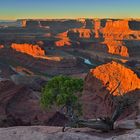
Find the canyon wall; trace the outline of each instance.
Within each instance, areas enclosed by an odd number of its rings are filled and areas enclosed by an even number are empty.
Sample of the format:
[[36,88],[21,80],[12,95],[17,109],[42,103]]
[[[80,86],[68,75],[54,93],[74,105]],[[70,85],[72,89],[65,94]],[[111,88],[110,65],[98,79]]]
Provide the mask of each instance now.
[[140,34],[140,22],[139,20],[135,21],[137,20],[128,19],[125,19],[121,20],[107,20],[104,28],[102,28],[103,37],[107,39],[115,39],[119,40],[132,39],[132,38],[135,39],[137,38],[133,38],[132,34],[133,35],[134,34],[135,35]]
[[[121,82],[120,87],[119,85],[120,91],[123,95],[124,94],[131,91],[138,89],[140,89],[140,79],[136,74],[135,72],[128,68],[116,62],[112,61],[112,62],[99,66],[96,68],[92,70],[91,71],[92,75],[98,79],[104,84],[102,85],[106,85],[108,82],[107,88],[110,92],[114,90],[113,89],[117,86],[119,82]],[[118,91],[117,91],[113,94],[118,95]]]
[[122,41],[110,40],[106,40],[105,42],[104,40],[104,45],[105,43],[108,49],[108,53],[109,53],[122,56],[127,57],[129,57],[129,54],[127,46],[126,47]]
[[104,30],[108,32],[112,31],[113,29],[115,33],[116,32],[119,32],[126,31],[126,32],[130,30],[129,27],[128,23],[130,22],[127,20],[118,20],[112,21],[114,20],[108,20],[106,23]]
[[136,21],[138,20],[132,20],[134,21],[129,21],[129,27],[131,30],[135,30],[136,31],[140,30],[140,20]]
[[113,39],[118,40],[124,40],[122,39],[126,38],[126,36],[130,36],[128,35],[132,32],[131,31],[128,24],[130,22],[127,20],[118,20],[114,21],[112,20],[108,20],[106,23],[105,27],[102,29],[102,33],[104,38],[106,39],[110,39],[115,40]]
[[94,25],[95,37],[95,38],[99,38],[100,36],[99,35],[99,31],[101,28],[101,21],[99,20],[95,20]]

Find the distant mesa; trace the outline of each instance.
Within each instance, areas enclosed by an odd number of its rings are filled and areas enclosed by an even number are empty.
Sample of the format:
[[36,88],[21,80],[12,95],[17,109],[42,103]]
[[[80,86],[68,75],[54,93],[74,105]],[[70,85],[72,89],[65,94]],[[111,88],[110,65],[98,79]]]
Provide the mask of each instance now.
[[114,32],[117,31],[117,32],[124,31],[126,32],[130,30],[129,27],[129,23],[128,25],[129,21],[127,20],[118,20],[114,21],[112,20],[108,20],[106,23],[104,30],[108,31],[109,32],[112,30],[114,30]]
[[[113,55],[125,57],[132,57],[136,55],[139,56],[139,52],[140,47],[138,47],[140,43],[140,20],[136,19],[89,19],[82,18],[78,19],[24,19],[18,20],[18,21],[23,28],[16,28],[16,30],[13,29],[13,33],[11,34],[9,29],[7,28],[8,31],[3,31],[3,34],[0,35],[1,40],[7,40],[4,42],[11,40],[15,40],[14,43],[15,42],[21,42],[18,40],[26,39],[31,41],[38,39],[42,40],[47,39],[44,41],[50,45],[48,46],[55,47],[62,47],[69,46],[67,47],[76,46],[76,45],[81,47],[86,46],[87,49],[90,45],[90,49],[92,46],[92,44],[96,44],[96,41],[99,45],[99,49],[101,53],[113,54]],[[106,46],[107,52],[104,52],[104,50],[100,50],[100,46],[102,45]],[[33,53],[27,53],[32,55],[37,56],[36,53],[32,52]],[[94,46],[92,50],[96,52],[95,48]],[[22,30],[23,31],[25,32],[21,34]],[[16,39],[15,38],[15,33],[17,37]],[[9,32],[8,34],[6,33],[5,35],[5,32]]]

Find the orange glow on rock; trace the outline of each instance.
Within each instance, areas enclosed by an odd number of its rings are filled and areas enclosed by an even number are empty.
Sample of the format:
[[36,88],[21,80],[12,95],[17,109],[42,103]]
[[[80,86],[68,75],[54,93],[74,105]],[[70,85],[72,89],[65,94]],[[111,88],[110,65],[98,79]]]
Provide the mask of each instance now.
[[107,45],[108,49],[108,52],[112,54],[115,54],[126,57],[129,57],[128,49],[125,45],[124,46],[122,41],[120,41],[110,40],[107,40],[103,42]]
[[131,34],[132,30],[130,30],[129,25],[129,21],[127,20],[119,20],[115,21],[111,20],[109,20],[106,22],[106,26],[102,29],[103,37],[106,39],[110,39],[115,40],[113,39],[118,40],[122,40],[126,37],[124,36]]
[[[91,74],[95,77],[101,81],[102,81],[103,85],[106,85],[108,82],[108,86],[106,87],[109,91],[113,91],[113,89],[117,86],[119,82],[121,82],[120,86],[119,90],[120,88],[121,93],[125,94],[125,93],[138,89],[140,89],[140,79],[136,74],[135,72],[130,69],[116,62],[112,61],[112,62],[105,64],[102,65],[97,67],[96,68],[91,70]],[[117,95],[119,95],[117,90],[114,94]]]
[[59,38],[59,40],[55,42],[55,46],[60,47],[67,46],[71,46],[72,45],[69,38],[67,37],[67,33],[69,32],[64,32],[59,34],[58,33],[57,38]]
[[37,56],[45,56],[45,51],[38,46],[39,45],[25,44],[27,43],[23,44],[20,44],[12,43],[11,48],[17,51],[28,54],[29,55],[36,57]]
[[70,44],[69,39],[62,39],[60,40],[55,42],[55,44],[57,47],[70,46],[71,46],[71,42]]
[[101,25],[100,20],[99,22],[98,20],[94,22],[94,26],[95,34],[95,38],[99,38],[100,36],[99,35],[99,31],[101,27]]
[[106,25],[104,29],[104,31],[110,32],[110,31],[114,30],[114,32],[117,31],[117,32],[124,31],[125,32],[130,31],[128,23],[130,22],[127,20],[119,20],[115,21],[111,20],[108,20],[106,23]]

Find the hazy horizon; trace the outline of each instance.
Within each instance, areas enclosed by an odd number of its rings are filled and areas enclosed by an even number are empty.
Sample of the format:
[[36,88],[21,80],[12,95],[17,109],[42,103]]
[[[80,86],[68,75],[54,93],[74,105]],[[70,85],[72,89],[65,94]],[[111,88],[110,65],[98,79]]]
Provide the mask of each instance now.
[[114,1],[110,0],[73,0],[69,1],[63,0],[58,0],[60,1],[54,0],[49,1],[43,0],[26,0],[22,1],[16,0],[5,0],[1,2],[0,7],[0,16],[0,20],[6,20],[27,19],[55,19],[80,18],[140,18],[140,7],[139,9],[140,2],[139,0],[135,0],[131,1],[125,0],[121,1],[121,0]]
[[70,20],[83,19],[115,19],[113,20],[118,19],[118,20],[121,19],[119,20],[124,19],[128,20],[127,19],[129,20],[130,19],[136,20],[140,20],[140,18],[112,18],[114,17],[110,18],[112,17],[108,18],[103,18],[105,17],[101,18],[94,18],[96,17],[88,18],[89,17],[85,18],[84,17],[80,18],[82,17],[76,18],[68,18],[70,17],[66,18],[55,18],[51,17],[53,18],[27,18],[13,19],[0,19],[0,22],[15,22],[19,20],[25,20],[23,19],[28,20]]

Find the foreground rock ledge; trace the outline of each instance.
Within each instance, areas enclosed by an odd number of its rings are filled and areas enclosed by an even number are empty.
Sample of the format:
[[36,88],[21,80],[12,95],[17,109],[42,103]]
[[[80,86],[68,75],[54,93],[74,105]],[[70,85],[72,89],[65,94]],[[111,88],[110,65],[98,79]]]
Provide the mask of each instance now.
[[22,127],[23,126],[19,127],[3,128],[0,128],[0,140],[94,140],[116,140],[139,140],[140,138],[140,129],[132,130],[133,131],[128,131],[123,134],[118,134],[117,136],[114,132],[114,135],[113,135],[109,133],[97,133],[92,132],[93,130],[87,128],[79,129],[70,129],[66,132],[61,132],[61,128],[59,127],[54,127],[40,126]]

